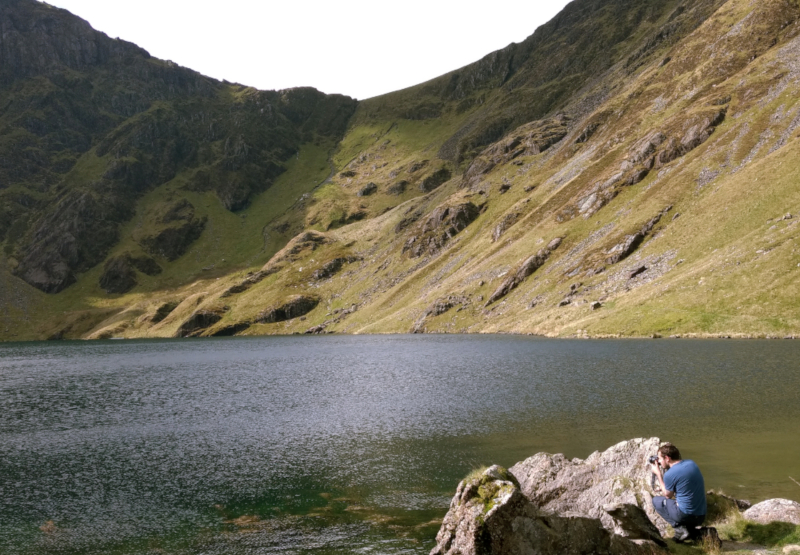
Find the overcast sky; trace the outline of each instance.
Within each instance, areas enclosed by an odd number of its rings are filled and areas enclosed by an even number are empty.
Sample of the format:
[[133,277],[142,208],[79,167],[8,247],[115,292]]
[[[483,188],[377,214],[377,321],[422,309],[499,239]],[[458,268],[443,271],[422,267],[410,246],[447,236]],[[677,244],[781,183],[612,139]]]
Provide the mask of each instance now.
[[87,21],[96,29],[139,45],[156,57],[169,60],[209,76],[264,89],[280,89],[301,86],[312,86],[326,93],[340,93],[362,99],[409,87],[466,65],[493,51],[523,40],[562,9],[568,2],[564,0],[511,0],[497,3],[448,0],[405,0],[390,2],[359,0],[226,0],[205,3],[182,0],[48,0],[49,4],[64,8]]

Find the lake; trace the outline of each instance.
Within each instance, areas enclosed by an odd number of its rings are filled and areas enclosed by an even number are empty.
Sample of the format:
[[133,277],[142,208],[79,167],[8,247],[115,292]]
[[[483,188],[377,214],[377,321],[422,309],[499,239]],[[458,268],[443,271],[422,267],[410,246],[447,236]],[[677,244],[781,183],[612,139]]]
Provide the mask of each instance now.
[[177,340],[22,343],[0,344],[0,552],[7,555],[60,554],[424,554],[428,552],[459,480],[474,468],[495,463],[507,466],[543,450],[582,458],[628,438],[657,436],[674,443],[703,469],[707,486],[753,502],[776,496],[800,499],[800,488],[788,477],[800,478],[800,342],[743,340],[555,340],[515,336],[400,335],[236,338]]

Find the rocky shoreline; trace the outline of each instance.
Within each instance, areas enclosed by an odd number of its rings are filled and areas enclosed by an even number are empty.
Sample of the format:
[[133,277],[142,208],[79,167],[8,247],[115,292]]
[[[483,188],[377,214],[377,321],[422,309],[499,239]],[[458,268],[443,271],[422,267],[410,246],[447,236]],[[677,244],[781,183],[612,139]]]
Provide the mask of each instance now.
[[[657,438],[639,438],[622,442],[602,452],[595,452],[586,459],[568,459],[560,454],[539,453],[506,469],[495,465],[479,473],[474,473],[460,483],[439,531],[431,555],[591,554],[626,555],[668,553],[672,528],[652,508],[652,496],[660,494],[646,460],[657,451],[662,442]],[[743,517],[758,523],[785,522],[800,525],[800,503],[783,499],[768,500],[751,507],[748,502],[709,492],[709,505],[722,502],[743,512]],[[721,543],[714,532],[707,532],[707,543],[718,553]]]

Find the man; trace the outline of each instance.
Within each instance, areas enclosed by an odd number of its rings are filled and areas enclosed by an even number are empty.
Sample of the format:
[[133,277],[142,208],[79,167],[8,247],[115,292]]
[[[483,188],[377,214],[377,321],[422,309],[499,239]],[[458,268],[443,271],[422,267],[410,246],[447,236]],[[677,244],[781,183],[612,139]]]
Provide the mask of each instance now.
[[667,443],[659,447],[657,463],[651,465],[652,472],[657,477],[664,492],[664,496],[653,497],[653,504],[656,512],[666,520],[675,530],[674,540],[683,541],[690,537],[689,530],[701,525],[705,518],[707,510],[704,479],[697,465],[692,460],[682,460],[679,450],[673,444]]

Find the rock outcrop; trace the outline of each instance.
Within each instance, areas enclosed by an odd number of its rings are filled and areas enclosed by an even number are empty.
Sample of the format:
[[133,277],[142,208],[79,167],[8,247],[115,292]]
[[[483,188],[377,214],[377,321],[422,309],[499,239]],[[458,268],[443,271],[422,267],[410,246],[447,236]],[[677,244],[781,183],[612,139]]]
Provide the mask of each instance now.
[[219,310],[205,309],[200,309],[192,314],[187,320],[182,323],[174,337],[195,337],[202,334],[204,330],[221,320],[223,311]]
[[278,306],[268,308],[257,316],[256,322],[261,323],[275,323],[289,320],[303,316],[315,308],[319,304],[320,299],[315,297],[300,295],[296,295],[288,299]]
[[792,500],[778,498],[776,499],[771,499],[758,503],[745,511],[742,515],[747,519],[760,524],[768,524],[772,522],[785,522],[800,525],[800,503]]
[[411,258],[416,258],[428,254],[434,254],[441,250],[447,242],[463,230],[479,216],[481,210],[470,201],[453,206],[441,206],[435,209],[427,219],[419,226],[417,230],[406,242],[403,248],[403,253],[408,252]]
[[667,553],[653,543],[640,544],[607,530],[598,519],[575,516],[564,516],[545,512],[524,495],[513,473],[495,465],[478,476],[466,479],[460,483],[436,539],[437,543],[430,555],[489,555],[534,553],[544,555],[568,553],[575,554],[649,554]]
[[[647,236],[659,222],[663,216],[671,210],[673,206],[669,206],[643,225],[641,229],[630,235],[625,236],[621,242],[613,246],[608,252],[608,256],[606,259],[606,264],[615,264],[623,260],[637,250]],[[631,279],[636,275],[630,275]]]
[[542,249],[535,254],[524,261],[510,276],[506,278],[490,297],[486,304],[487,306],[492,303],[497,301],[508,294],[527,278],[546,263],[551,253],[559,247],[563,239],[561,238],[555,238],[550,242],[546,248]]
[[569,460],[560,454],[539,453],[513,466],[509,470],[519,481],[523,494],[544,512],[570,516],[578,516],[599,519],[606,528],[620,534],[626,533],[603,506],[626,504],[640,507],[663,535],[668,529],[668,525],[652,508],[651,499],[655,493],[652,484],[652,475],[647,464],[648,457],[656,453],[661,442],[658,438],[635,439],[619,443],[603,452],[595,452],[585,460],[575,459]]

